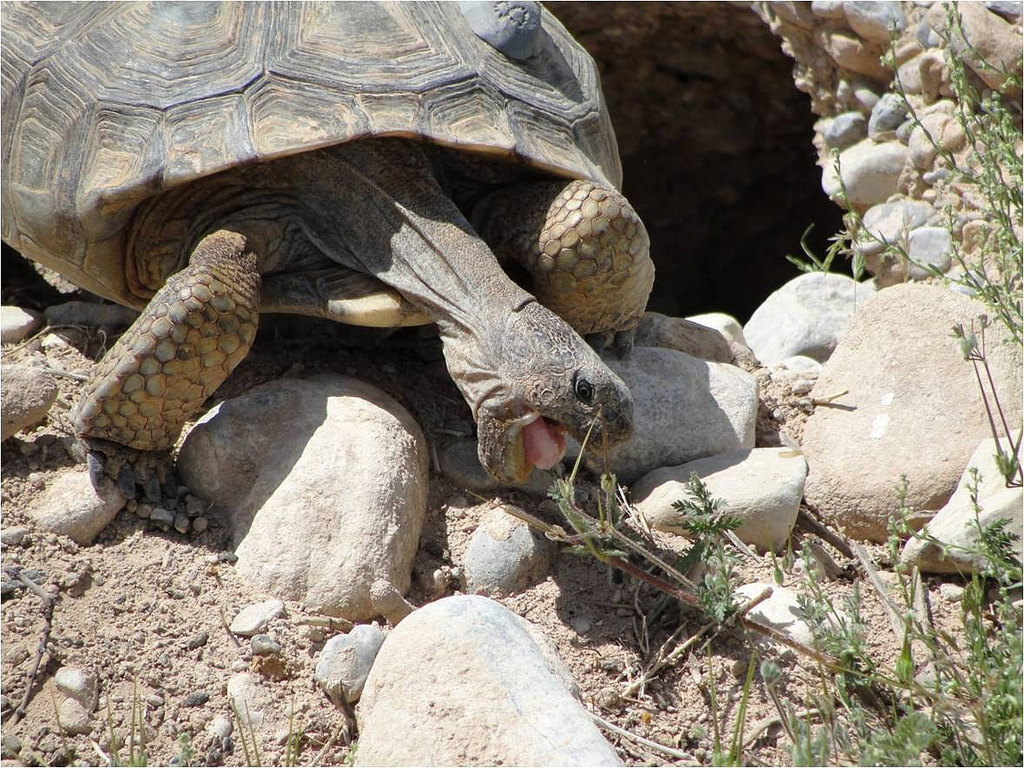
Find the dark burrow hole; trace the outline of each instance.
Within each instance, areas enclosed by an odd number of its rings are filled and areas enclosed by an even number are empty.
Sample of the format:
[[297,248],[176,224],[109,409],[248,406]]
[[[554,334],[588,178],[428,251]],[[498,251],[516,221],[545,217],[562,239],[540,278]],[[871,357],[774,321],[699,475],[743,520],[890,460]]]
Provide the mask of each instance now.
[[[746,6],[722,2],[680,3],[554,2],[546,4],[597,60],[624,167],[624,191],[647,225],[658,274],[648,309],[678,316],[714,311],[728,312],[744,323],[768,294],[799,273],[785,254],[801,255],[800,239],[807,226],[815,224],[808,241],[820,255],[841,225],[841,210],[822,193],[812,140],[814,119],[808,98],[793,86],[792,63],[763,22]],[[3,245],[4,301],[38,309],[67,299],[30,279],[31,268]]]
[[800,272],[784,257],[788,254],[802,256],[799,238],[810,224],[815,224],[808,241],[820,255],[841,225],[842,211],[821,192],[809,97],[795,89],[792,74],[793,65],[765,24],[745,5],[722,2],[605,3],[593,2],[553,2],[545,4],[597,60],[624,167],[624,192],[647,225],[658,273],[648,309],[679,317],[709,311],[726,311],[743,323],[770,293]]

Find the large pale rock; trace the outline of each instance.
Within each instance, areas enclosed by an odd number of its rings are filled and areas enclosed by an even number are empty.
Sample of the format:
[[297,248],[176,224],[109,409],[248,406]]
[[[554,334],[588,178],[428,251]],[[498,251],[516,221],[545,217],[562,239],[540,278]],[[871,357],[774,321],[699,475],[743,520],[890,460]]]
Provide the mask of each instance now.
[[[607,359],[608,366],[623,379],[634,397],[634,432],[630,439],[608,451],[609,467],[620,482],[628,484],[656,467],[680,464],[701,457],[753,447],[757,405],[757,387],[753,376],[734,366],[704,361],[674,350],[652,347],[636,347],[628,360]],[[603,458],[603,451],[594,451],[593,456]]]
[[3,380],[0,392],[0,440],[5,440],[23,430],[34,426],[43,420],[47,415],[58,394],[58,389],[51,375],[36,366],[11,364],[3,367]]
[[371,597],[371,587],[378,579],[392,583],[401,593],[407,590],[426,506],[427,462],[424,437],[414,419],[392,399],[372,386],[347,377],[324,376],[311,379],[270,382],[217,407],[196,424],[181,447],[178,466],[182,478],[194,492],[226,510],[238,556],[237,572],[257,591],[286,600],[299,600],[310,610],[364,622],[380,614]]
[[718,330],[696,320],[673,317],[654,312],[646,312],[642,317],[637,327],[635,341],[636,346],[672,349],[701,359],[715,362],[732,363],[743,353],[742,346]]
[[[715,330],[734,343],[746,346],[746,342],[743,334],[742,327],[736,318],[728,314],[720,312],[710,312],[687,317],[686,320]],[[727,359],[720,362],[732,362]]]
[[39,314],[33,311],[14,306],[0,306],[0,344],[15,343],[22,341],[38,329],[41,324],[41,318]]
[[[908,148],[898,141],[890,141],[876,144],[871,138],[861,141],[840,153],[840,170],[850,204],[857,206],[869,206],[884,202],[897,191],[900,176],[909,158]],[[823,191],[831,198],[840,201],[841,185],[831,157],[825,159],[822,180]]]
[[576,685],[551,645],[536,628],[497,603],[479,596],[454,596],[432,603],[414,612],[392,631],[382,646],[365,685],[360,705],[359,742],[355,765],[620,765],[619,759],[577,699]]
[[327,641],[316,664],[314,675],[317,682],[332,699],[345,700],[350,703],[358,701],[377,654],[384,640],[384,635],[377,626],[369,624],[355,626],[348,634],[335,636]]
[[[945,32],[952,48],[989,87],[996,89],[1003,85],[1008,75],[1020,77],[1022,37],[1021,28],[985,8],[984,3],[958,3],[956,7],[961,19],[963,34]],[[944,29],[946,25],[945,11],[942,4],[936,4],[928,11],[927,20],[936,29]]]
[[[995,462],[996,444],[993,438],[981,441],[971,458],[950,500],[925,527],[922,533],[934,537],[946,547],[944,552],[941,546],[916,538],[909,539],[901,555],[901,563],[916,565],[921,571],[935,573],[970,573],[983,569],[986,565],[984,559],[965,550],[975,548],[978,537],[975,521],[984,527],[999,520],[1007,520],[1006,530],[1018,536],[1015,547],[1018,559],[1024,560],[1024,518],[1021,511],[1024,506],[1024,491],[1021,487],[1008,488]],[[971,501],[972,467],[981,474],[977,487],[977,502],[980,509],[976,519],[974,506]],[[1001,440],[1002,451],[1008,451],[1008,440]]]
[[847,20],[851,28],[865,39],[888,47],[890,43],[890,35],[895,32],[897,34],[906,28],[907,20],[899,2],[884,0],[868,2],[849,0],[843,4]]
[[667,467],[655,470],[634,483],[631,490],[637,508],[654,528],[681,533],[685,532],[680,523],[683,514],[673,507],[673,503],[688,496],[686,484],[695,473],[705,484],[714,498],[721,502],[721,510],[744,521],[735,532],[741,540],[764,550],[776,550],[784,546],[795,523],[803,493],[807,469],[801,452],[787,448],[759,448],[704,458],[675,467]]
[[773,293],[757,308],[744,328],[744,335],[751,349],[764,366],[772,366],[791,356],[803,355],[823,362],[827,359],[846,330],[852,316],[876,290],[870,283],[858,283],[851,278],[840,274],[815,272],[804,274],[790,281]]
[[[917,510],[937,510],[948,500],[976,444],[989,433],[989,423],[972,365],[962,359],[957,342],[950,338],[950,327],[959,321],[967,326],[986,309],[980,302],[954,293],[940,286],[905,284],[884,290],[859,310],[810,394],[818,399],[848,392],[828,405],[818,406],[804,427],[802,446],[810,468],[804,495],[808,502],[855,537],[879,541],[886,539],[888,518],[898,509],[895,487],[904,473],[909,483],[908,503]],[[998,324],[986,333],[989,362],[1009,423],[1020,422],[1022,389],[1020,351],[1002,342]]]
[[68,536],[79,544],[89,544],[113,519],[124,505],[126,501],[113,482],[103,479],[98,486],[94,486],[87,470],[83,468],[59,474],[27,510],[27,514],[37,526],[47,531]]

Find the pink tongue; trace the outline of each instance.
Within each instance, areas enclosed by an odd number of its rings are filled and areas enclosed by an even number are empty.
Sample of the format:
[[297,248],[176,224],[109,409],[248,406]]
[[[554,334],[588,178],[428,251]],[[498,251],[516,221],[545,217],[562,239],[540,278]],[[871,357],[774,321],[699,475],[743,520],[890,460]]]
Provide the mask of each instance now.
[[549,469],[559,462],[565,451],[565,435],[550,428],[543,418],[538,418],[522,429],[526,461],[541,469]]

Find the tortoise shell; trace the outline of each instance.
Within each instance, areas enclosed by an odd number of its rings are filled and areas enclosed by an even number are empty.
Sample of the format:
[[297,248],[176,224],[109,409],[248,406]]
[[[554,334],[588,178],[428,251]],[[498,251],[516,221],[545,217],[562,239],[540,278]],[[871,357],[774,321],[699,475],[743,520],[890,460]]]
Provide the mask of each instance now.
[[11,246],[90,291],[126,305],[142,307],[147,297],[134,294],[126,280],[123,232],[137,206],[151,196],[242,163],[260,162],[370,136],[405,136],[523,162],[557,176],[588,179],[618,187],[622,170],[593,60],[548,11],[543,11],[540,40],[534,55],[520,62],[505,56],[474,34],[455,3],[218,3],[214,2],[92,3],[3,3],[2,96],[2,235]]

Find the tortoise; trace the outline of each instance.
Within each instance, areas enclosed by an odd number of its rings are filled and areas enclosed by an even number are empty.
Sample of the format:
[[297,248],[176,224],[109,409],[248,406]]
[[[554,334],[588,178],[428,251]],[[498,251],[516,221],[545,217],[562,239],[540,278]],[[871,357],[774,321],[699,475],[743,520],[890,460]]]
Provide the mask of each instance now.
[[597,353],[610,342],[625,356],[651,289],[654,272],[644,225],[619,191],[621,166],[594,62],[552,15],[533,3],[164,3],[3,4],[2,235],[19,252],[101,296],[143,312],[99,363],[71,415],[93,466],[116,478],[131,498],[133,477],[147,489],[146,457],[167,456],[184,424],[247,354],[262,312],[289,312],[375,328],[436,323],[449,372],[473,412],[482,467],[500,482],[515,483],[561,459],[567,431],[581,441],[589,428],[607,445],[626,439],[632,429],[632,395]]

